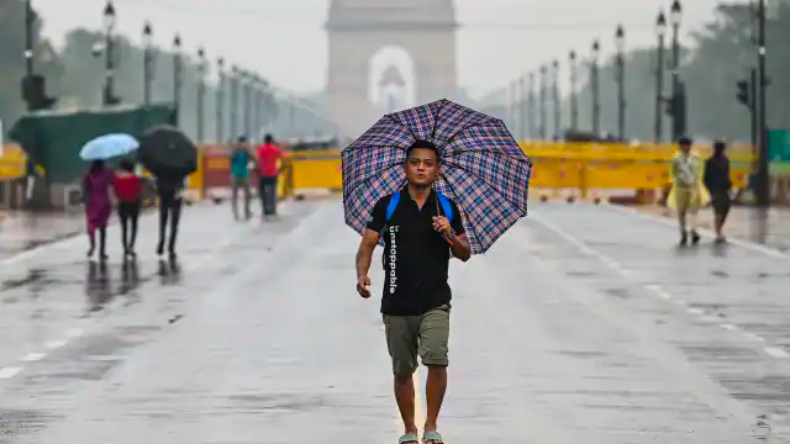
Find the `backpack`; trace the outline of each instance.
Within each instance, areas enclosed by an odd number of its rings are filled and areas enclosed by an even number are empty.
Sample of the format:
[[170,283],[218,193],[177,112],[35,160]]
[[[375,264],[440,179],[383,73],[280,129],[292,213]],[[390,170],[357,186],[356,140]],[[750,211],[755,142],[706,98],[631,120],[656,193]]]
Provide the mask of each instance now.
[[[448,220],[451,224],[453,217],[453,213],[451,205],[448,198],[436,190],[437,197],[442,208],[444,215]],[[401,191],[397,191],[399,192],[394,193],[389,202],[386,213],[386,222],[389,223],[393,214],[397,207],[399,203],[401,195]]]

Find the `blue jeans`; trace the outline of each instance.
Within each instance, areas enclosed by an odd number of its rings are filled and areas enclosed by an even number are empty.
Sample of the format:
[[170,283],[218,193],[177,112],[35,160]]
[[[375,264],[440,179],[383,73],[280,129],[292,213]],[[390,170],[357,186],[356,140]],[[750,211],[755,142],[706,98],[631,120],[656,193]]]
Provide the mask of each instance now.
[[261,199],[263,214],[266,215],[271,215],[276,214],[277,194],[277,176],[261,176],[258,181],[259,191],[259,195]]

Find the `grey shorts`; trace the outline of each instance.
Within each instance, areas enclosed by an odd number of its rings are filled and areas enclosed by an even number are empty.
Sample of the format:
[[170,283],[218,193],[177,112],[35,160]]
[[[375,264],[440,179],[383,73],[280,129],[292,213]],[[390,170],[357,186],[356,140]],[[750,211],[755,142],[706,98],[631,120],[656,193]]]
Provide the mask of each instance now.
[[449,365],[448,356],[448,350],[450,306],[444,305],[417,316],[401,316],[383,315],[387,343],[389,354],[392,360],[392,368],[395,375],[404,377],[411,376],[418,367],[417,356],[419,355],[423,364],[427,366],[445,366]]

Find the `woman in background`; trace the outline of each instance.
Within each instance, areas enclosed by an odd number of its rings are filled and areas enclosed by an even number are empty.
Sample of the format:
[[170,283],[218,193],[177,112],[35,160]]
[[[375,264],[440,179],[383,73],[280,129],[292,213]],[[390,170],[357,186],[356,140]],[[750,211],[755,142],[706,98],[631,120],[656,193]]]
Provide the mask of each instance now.
[[122,232],[122,242],[125,257],[135,258],[134,246],[137,233],[138,222],[141,205],[142,185],[142,180],[134,173],[135,165],[130,159],[125,159],[120,162],[119,169],[115,174],[114,189],[118,202],[118,215],[120,220]]
[[106,249],[106,229],[112,209],[112,205],[110,197],[110,191],[115,177],[112,171],[106,168],[103,160],[97,160],[92,162],[87,173],[83,177],[82,186],[85,206],[87,229],[90,245],[87,255],[91,259],[95,250],[95,234],[98,229],[100,240],[99,256],[102,261],[107,260]]

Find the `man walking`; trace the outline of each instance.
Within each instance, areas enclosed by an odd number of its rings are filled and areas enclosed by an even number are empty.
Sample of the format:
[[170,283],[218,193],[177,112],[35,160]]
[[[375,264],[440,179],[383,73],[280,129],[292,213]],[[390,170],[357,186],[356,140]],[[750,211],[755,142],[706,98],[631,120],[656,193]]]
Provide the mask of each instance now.
[[408,184],[400,191],[381,199],[375,204],[356,256],[357,290],[363,298],[370,298],[370,280],[368,274],[374,250],[383,232],[385,247],[383,262],[386,277],[381,305],[388,349],[392,364],[395,396],[405,428],[399,444],[419,444],[418,429],[415,420],[415,389],[412,377],[418,366],[417,355],[428,369],[426,392],[427,414],[424,430],[423,444],[443,444],[442,436],[437,432],[437,422],[447,383],[448,348],[451,290],[448,284],[448,274],[450,254],[466,262],[471,256],[471,250],[458,207],[453,201],[435,191],[433,185],[440,171],[438,150],[431,142],[418,141],[408,149],[404,167]]
[[681,246],[687,245],[691,234],[691,243],[695,245],[701,240],[697,230],[697,217],[699,209],[707,203],[707,194],[702,180],[704,165],[702,159],[696,154],[691,152],[692,140],[685,136],[678,141],[680,152],[670,162],[670,172],[672,187],[668,197],[668,206],[676,208],[681,236],[680,242]]
[[722,234],[723,227],[731,207],[731,194],[732,184],[730,174],[730,162],[725,154],[726,144],[724,141],[716,141],[713,146],[713,155],[705,162],[704,183],[711,196],[711,201],[714,213],[714,223],[716,235],[716,243],[722,243],[726,242],[726,238]]
[[250,202],[249,164],[252,156],[251,156],[248,142],[246,137],[243,136],[238,138],[236,143],[230,155],[231,189],[232,197],[231,195],[233,213],[235,218],[239,220],[238,209],[238,199],[239,189],[243,194],[245,215],[245,219],[251,218]]
[[266,134],[264,138],[264,142],[257,150],[256,156],[257,156],[259,180],[259,195],[261,199],[263,214],[264,219],[276,214],[277,188],[279,170],[276,162],[283,157],[282,151],[277,147],[271,134]]

